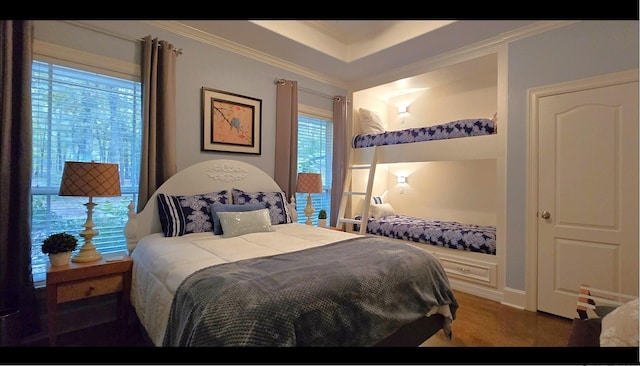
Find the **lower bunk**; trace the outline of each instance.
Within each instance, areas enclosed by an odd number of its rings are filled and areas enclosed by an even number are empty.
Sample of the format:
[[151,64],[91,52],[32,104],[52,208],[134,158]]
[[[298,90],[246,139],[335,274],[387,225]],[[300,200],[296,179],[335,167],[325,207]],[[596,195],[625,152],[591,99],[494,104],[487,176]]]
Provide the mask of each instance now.
[[[447,248],[496,255],[496,226],[465,224],[461,222],[433,220],[398,214],[392,214],[379,217],[370,217],[367,222],[366,233],[396,239],[434,245]],[[359,225],[354,224],[353,231],[360,231]],[[360,221],[362,216],[358,215],[354,218]]]
[[[393,240],[411,244],[419,248],[430,252],[438,258],[449,278],[453,288],[478,296],[500,302],[503,295],[498,289],[498,259],[496,248],[496,226],[466,224],[453,221],[446,221],[432,220],[394,213],[389,215],[379,215],[368,219],[365,235],[374,236],[382,236]],[[353,224],[347,231],[359,232],[359,225]],[[355,219],[360,221],[360,216],[356,215]],[[378,207],[383,205],[371,205]]]

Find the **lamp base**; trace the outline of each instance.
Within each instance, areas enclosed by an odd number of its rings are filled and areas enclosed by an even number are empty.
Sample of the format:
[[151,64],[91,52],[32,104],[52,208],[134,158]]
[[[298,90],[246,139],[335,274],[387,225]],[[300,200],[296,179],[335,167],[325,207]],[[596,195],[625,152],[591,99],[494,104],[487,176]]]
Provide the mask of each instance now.
[[102,258],[101,254],[97,251],[95,246],[92,242],[92,238],[97,235],[99,235],[97,231],[93,229],[94,225],[92,218],[93,209],[97,204],[93,203],[93,197],[89,197],[89,202],[84,205],[87,207],[87,220],[85,223],[85,230],[79,234],[84,238],[85,241],[78,254],[77,254],[72,258],[72,262],[88,262],[100,260]]
[[311,218],[313,214],[315,211],[312,205],[312,202],[310,194],[308,194],[306,205],[304,212],[307,219],[305,223],[307,225],[313,225]]
[[77,262],[75,263],[84,262],[90,262],[99,260],[103,257],[102,256],[95,248],[96,247],[90,248],[86,248],[86,244],[85,246],[81,247],[80,252],[76,255],[72,257],[72,262]]

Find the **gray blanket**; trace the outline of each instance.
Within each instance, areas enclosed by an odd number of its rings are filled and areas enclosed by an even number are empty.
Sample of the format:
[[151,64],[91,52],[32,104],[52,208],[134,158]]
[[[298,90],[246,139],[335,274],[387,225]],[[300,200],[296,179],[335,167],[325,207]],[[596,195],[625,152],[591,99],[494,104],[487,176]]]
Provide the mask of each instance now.
[[383,238],[359,237],[344,241],[299,251],[212,266],[198,271],[186,278],[177,290],[173,301],[163,342],[163,346],[370,346],[385,338],[402,326],[425,315],[436,306],[449,304],[453,319],[458,306],[444,270],[436,258],[427,252],[406,244],[392,242]]

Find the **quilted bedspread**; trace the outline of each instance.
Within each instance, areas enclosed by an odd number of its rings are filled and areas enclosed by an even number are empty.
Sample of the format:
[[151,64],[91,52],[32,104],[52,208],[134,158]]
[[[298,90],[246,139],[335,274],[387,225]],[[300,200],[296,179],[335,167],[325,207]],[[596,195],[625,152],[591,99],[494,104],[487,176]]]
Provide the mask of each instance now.
[[374,146],[391,145],[437,140],[494,134],[496,131],[496,124],[490,119],[463,119],[432,126],[411,128],[391,131],[387,131],[377,134],[367,134],[355,135],[352,140],[352,147],[359,148]]
[[[370,218],[367,224],[366,233],[375,235],[433,245],[455,249],[496,255],[496,226],[468,224],[452,221],[431,220],[404,215],[395,214],[376,218]],[[359,225],[355,224],[353,229],[359,231]],[[361,216],[357,215],[354,219],[359,220]]]
[[163,346],[370,346],[385,338],[403,325],[424,316],[439,313],[445,315],[445,333],[450,336],[450,323],[454,319],[458,305],[443,268],[434,256],[425,251],[406,244],[392,242],[385,238],[359,237],[308,249],[210,266],[191,274],[179,286],[174,297],[163,342]]

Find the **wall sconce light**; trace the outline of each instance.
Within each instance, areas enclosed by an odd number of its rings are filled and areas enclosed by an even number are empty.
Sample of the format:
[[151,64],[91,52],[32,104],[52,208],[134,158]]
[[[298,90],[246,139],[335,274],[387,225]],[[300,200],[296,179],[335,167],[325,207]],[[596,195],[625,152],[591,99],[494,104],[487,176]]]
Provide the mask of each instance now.
[[398,108],[398,114],[407,113],[408,111],[408,105],[399,105]]
[[406,176],[402,175],[398,176],[397,177],[397,183],[400,184],[400,194],[404,194],[405,187],[406,181]]

